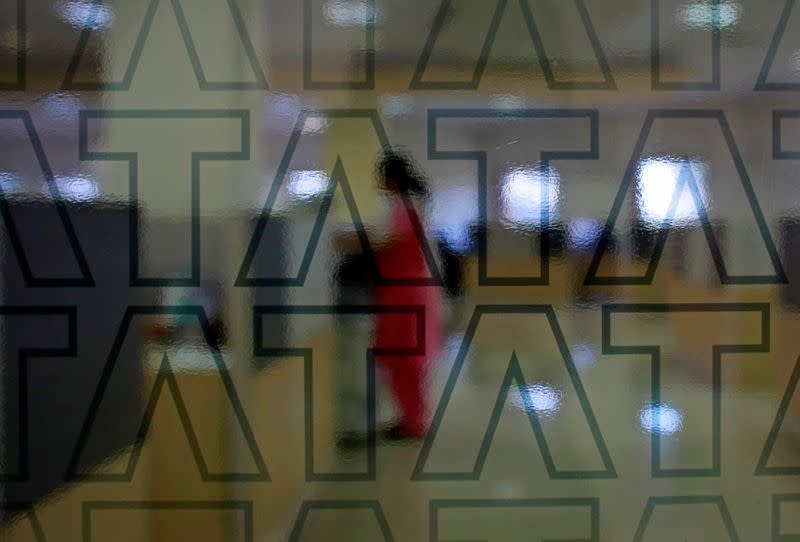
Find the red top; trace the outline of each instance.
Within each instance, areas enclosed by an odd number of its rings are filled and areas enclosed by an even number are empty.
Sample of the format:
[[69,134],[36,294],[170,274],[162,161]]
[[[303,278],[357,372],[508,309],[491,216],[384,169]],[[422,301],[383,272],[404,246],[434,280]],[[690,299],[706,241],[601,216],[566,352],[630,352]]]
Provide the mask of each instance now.
[[[381,279],[431,279],[433,275],[429,269],[422,248],[422,241],[417,234],[411,218],[420,216],[413,208],[407,208],[399,197],[393,207],[388,235],[390,240],[389,244],[377,251],[377,263]],[[440,346],[441,336],[440,307],[440,286],[416,285],[378,286],[373,290],[376,304],[383,307],[416,305],[424,307],[425,323],[425,359],[435,356]],[[386,314],[379,314],[377,318],[375,346],[386,348],[407,348],[416,344],[417,324],[415,317]]]

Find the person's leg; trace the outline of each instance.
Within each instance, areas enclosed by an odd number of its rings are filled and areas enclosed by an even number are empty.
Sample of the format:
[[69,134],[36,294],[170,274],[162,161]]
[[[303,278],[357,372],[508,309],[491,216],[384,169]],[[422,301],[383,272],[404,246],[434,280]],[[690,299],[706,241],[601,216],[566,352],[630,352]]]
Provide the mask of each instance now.
[[[383,354],[377,358],[388,374],[392,394],[399,416],[399,427],[396,435],[389,434],[386,436],[415,437],[422,436],[427,429],[426,378],[426,355],[401,355]],[[413,348],[417,343],[418,324],[416,318],[411,318],[405,314],[384,314],[378,318],[376,333],[376,347],[388,350]],[[428,330],[432,322],[426,321],[426,351],[436,334]]]
[[391,381],[393,391],[400,415],[400,429],[406,436],[419,437],[423,436],[427,429],[427,410],[425,372],[424,359],[415,356],[393,358],[391,362]]
[[[365,408],[367,396],[365,385],[365,351],[369,344],[370,324],[368,317],[339,315],[334,317],[336,354],[335,359],[336,366],[333,372],[336,392],[335,427],[338,443],[342,448],[359,447],[363,446],[367,438],[367,433]],[[341,288],[337,301],[341,305],[362,303],[368,298],[361,288]]]

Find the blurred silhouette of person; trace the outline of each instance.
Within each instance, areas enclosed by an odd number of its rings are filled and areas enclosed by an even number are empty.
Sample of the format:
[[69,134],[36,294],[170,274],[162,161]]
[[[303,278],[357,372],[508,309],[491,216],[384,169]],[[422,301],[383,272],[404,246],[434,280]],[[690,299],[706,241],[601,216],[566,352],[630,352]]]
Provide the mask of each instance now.
[[[427,385],[430,362],[438,354],[441,343],[441,299],[440,286],[425,284],[431,276],[423,249],[424,204],[428,194],[426,179],[407,154],[388,150],[378,163],[377,174],[380,185],[391,197],[391,207],[387,217],[388,221],[384,231],[370,235],[370,247],[374,253],[379,275],[385,279],[415,279],[416,284],[386,285],[379,283],[372,288],[373,303],[383,309],[376,317],[373,346],[378,349],[410,348],[418,341],[418,320],[407,314],[392,314],[391,310],[401,306],[423,306],[424,322],[424,348],[420,354],[395,354],[378,356],[378,362],[388,378],[395,405],[399,413],[399,420],[382,435],[391,440],[423,438],[429,423],[429,411],[427,397]],[[339,240],[350,247],[361,246],[356,236],[348,236]]]
[[443,275],[444,297],[448,302],[449,312],[443,319],[443,328],[449,332],[457,328],[463,316],[465,287],[464,272],[466,257],[469,251],[469,246],[460,246],[448,240],[446,236],[440,234],[438,241],[439,253]]
[[[337,368],[335,372],[336,394],[336,407],[337,446],[341,449],[361,448],[365,445],[366,435],[358,429],[364,425],[364,407],[367,398],[361,380],[363,373],[364,352],[369,343],[369,330],[371,322],[369,316],[353,315],[347,318],[337,317],[334,322],[335,327]],[[338,265],[333,277],[336,287],[336,301],[339,306],[369,305],[371,301],[371,289],[374,281],[372,262],[366,254],[344,251],[340,256]]]

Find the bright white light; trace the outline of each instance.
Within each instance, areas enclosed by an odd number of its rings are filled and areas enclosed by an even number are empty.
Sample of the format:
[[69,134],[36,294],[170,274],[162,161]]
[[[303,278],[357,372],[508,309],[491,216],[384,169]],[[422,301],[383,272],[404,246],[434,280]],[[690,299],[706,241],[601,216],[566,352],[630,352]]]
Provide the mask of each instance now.
[[595,365],[596,361],[596,358],[592,349],[589,345],[581,343],[582,344],[575,344],[570,347],[571,355],[575,366],[579,369],[587,369]]
[[596,220],[588,218],[582,218],[578,217],[571,220],[568,225],[568,243],[571,248],[579,250],[586,249],[594,247],[600,237],[602,229],[601,225]]
[[378,12],[364,0],[328,0],[324,6],[324,16],[327,22],[334,25],[346,27],[351,26],[364,26],[371,16],[376,23],[378,18]]
[[67,120],[76,119],[81,106],[79,99],[73,95],[61,93],[47,95],[42,102],[42,107],[45,114],[51,118],[57,120]]
[[[652,227],[660,227],[667,217],[676,191],[681,184],[681,175],[688,175],[686,168],[688,163],[695,182],[700,191],[702,200],[706,206],[705,185],[708,169],[704,164],[697,162],[676,161],[669,159],[647,159],[640,164],[637,183],[637,204],[643,220]],[[687,183],[683,183],[677,206],[668,225],[686,225],[696,222],[697,210],[691,190]]]
[[323,114],[313,111],[303,111],[304,107],[303,102],[299,96],[288,93],[269,93],[264,102],[264,119],[265,127],[271,131],[279,131],[290,135],[296,129],[298,120],[302,116],[303,125],[300,129],[303,134],[317,134],[324,133],[328,127],[328,120]]
[[642,428],[647,432],[665,435],[671,435],[681,430],[683,421],[683,416],[680,411],[666,404],[662,404],[658,406],[648,403],[639,411],[639,421]]
[[3,193],[7,195],[22,192],[22,181],[18,175],[4,171],[0,171],[0,188],[2,189]]
[[397,95],[382,95],[379,100],[379,105],[382,115],[390,118],[407,116],[414,112],[414,100],[409,94],[399,94]]
[[322,116],[309,116],[305,118],[302,130],[303,134],[319,134],[323,133],[327,130],[328,124],[328,119]]
[[[532,407],[535,414],[541,417],[549,417],[553,415],[561,408],[562,398],[562,393],[558,390],[549,386],[540,384],[534,384],[521,389],[519,394],[513,394],[513,404],[520,409],[527,412]],[[527,396],[527,405],[525,399],[522,394]]]
[[[55,182],[61,197],[67,201],[82,202],[87,202],[95,200],[99,194],[99,188],[96,182],[90,176],[83,174],[74,174],[76,175],[55,176]],[[46,185],[43,190],[49,194],[49,190]]]
[[476,186],[472,183],[468,185],[447,184],[436,187],[433,192],[431,215],[433,228],[452,248],[464,252],[470,247],[470,228],[478,219],[477,203],[478,199]]
[[322,194],[327,190],[329,180],[327,175],[324,171],[314,170],[294,170],[289,175],[287,187],[291,198],[297,200],[309,200]]
[[93,2],[86,0],[61,0],[55,4],[55,8],[60,18],[74,27],[80,29],[89,28],[94,30],[108,28],[113,24],[115,15],[111,8],[99,2]]
[[455,355],[461,348],[464,337],[463,334],[457,333],[452,333],[447,339],[444,344],[442,351],[445,356],[446,357]]
[[502,181],[501,196],[501,213],[503,221],[514,227],[530,228],[541,224],[543,210],[548,209],[550,220],[555,219],[559,197],[559,178],[554,169],[520,168],[510,170],[505,174]]
[[508,109],[517,109],[524,108],[525,104],[524,100],[522,97],[510,94],[496,94],[489,97],[489,105],[491,108]]
[[302,109],[301,99],[297,95],[282,93],[275,93],[269,95],[265,100],[265,110],[278,116],[284,118],[289,118],[294,119],[298,117]]
[[740,19],[742,10],[741,6],[737,1],[721,1],[718,6],[713,4],[709,1],[702,1],[692,2],[683,6],[680,10],[680,17],[686,27],[697,29],[712,29],[715,25],[715,16],[716,16],[718,28],[722,29],[732,27],[736,25]]

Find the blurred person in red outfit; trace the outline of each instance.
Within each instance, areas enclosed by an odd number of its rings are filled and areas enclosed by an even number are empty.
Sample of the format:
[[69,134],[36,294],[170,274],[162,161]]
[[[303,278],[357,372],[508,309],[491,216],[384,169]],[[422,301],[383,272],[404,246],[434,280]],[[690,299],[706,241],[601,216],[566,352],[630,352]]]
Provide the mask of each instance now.
[[[407,314],[392,313],[391,309],[400,306],[417,306],[423,308],[424,322],[424,350],[419,354],[382,354],[376,358],[388,378],[399,419],[383,436],[389,439],[417,439],[423,437],[428,428],[430,414],[427,389],[430,364],[439,353],[442,332],[441,315],[441,286],[432,278],[438,275],[431,270],[424,249],[424,209],[428,191],[425,177],[407,154],[388,150],[377,165],[379,187],[388,193],[391,202],[385,227],[381,232],[370,232],[369,239],[381,279],[372,289],[372,303],[387,310],[376,316],[373,347],[380,349],[402,349],[417,344],[418,326],[417,319]],[[360,245],[357,237],[349,236],[339,241],[352,248]]]

